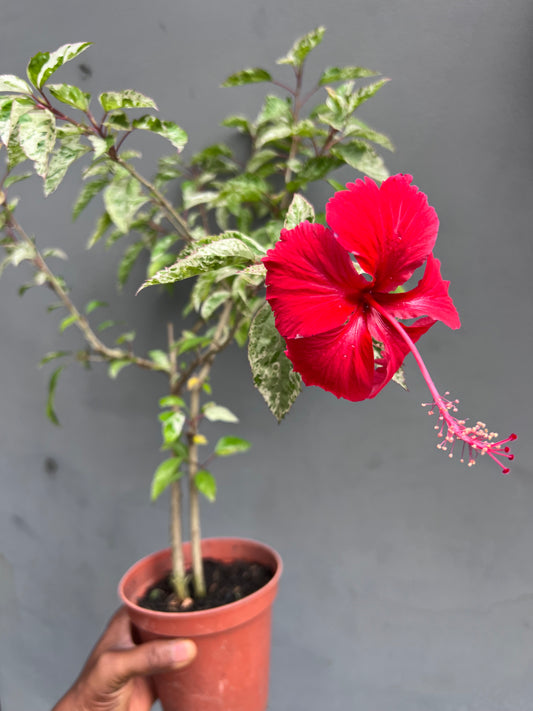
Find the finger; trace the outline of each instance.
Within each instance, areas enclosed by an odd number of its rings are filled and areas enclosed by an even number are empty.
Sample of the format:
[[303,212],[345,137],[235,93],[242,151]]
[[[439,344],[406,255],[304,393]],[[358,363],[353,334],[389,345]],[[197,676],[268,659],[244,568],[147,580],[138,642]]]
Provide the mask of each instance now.
[[170,640],[156,640],[147,642],[130,649],[104,652],[98,660],[96,671],[102,683],[112,689],[120,687],[133,677],[140,675],[149,675],[179,669],[189,664],[196,657],[196,646],[191,640],[174,639]]
[[100,654],[109,649],[118,648],[128,648],[133,646],[131,634],[131,625],[126,607],[123,606],[117,609],[109,621],[104,631],[92,650],[87,661],[89,664],[100,656]]

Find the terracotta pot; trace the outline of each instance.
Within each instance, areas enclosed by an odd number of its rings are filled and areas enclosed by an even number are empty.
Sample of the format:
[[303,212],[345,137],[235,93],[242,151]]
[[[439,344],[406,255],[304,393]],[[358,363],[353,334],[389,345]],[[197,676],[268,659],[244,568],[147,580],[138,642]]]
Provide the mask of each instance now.
[[[274,570],[273,578],[260,590],[238,601],[213,609],[190,612],[171,613],[152,611],[139,607],[136,602],[148,588],[166,575],[171,567],[171,549],[160,551],[140,560],[129,569],[119,584],[119,596],[127,607],[132,621],[143,641],[161,637],[181,637],[194,639],[198,649],[197,657],[187,668],[171,673],[156,675],[154,680],[164,711],[265,711],[267,705],[271,630],[271,611],[282,569],[281,558],[273,549],[256,541],[234,538],[202,540],[202,556],[227,561],[238,559],[260,563]],[[186,565],[190,565],[190,544],[186,543],[184,549]]]

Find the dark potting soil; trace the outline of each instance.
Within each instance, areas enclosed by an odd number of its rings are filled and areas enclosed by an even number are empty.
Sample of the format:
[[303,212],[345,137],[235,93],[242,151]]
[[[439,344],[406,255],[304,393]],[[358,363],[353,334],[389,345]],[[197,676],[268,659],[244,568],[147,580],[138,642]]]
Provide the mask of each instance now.
[[144,595],[138,601],[139,606],[156,611],[171,612],[188,612],[208,609],[218,607],[241,599],[255,592],[268,583],[273,576],[273,572],[262,564],[241,560],[226,563],[212,559],[203,559],[207,593],[205,598],[197,600],[188,598],[180,604],[177,599],[170,582],[170,573],[148,589]]

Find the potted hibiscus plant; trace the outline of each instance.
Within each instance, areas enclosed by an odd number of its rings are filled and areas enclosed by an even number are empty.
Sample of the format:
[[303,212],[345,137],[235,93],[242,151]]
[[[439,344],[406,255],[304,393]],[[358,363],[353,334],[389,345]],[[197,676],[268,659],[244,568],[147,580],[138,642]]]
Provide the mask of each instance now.
[[[322,40],[325,28],[318,28],[299,39],[279,62],[291,78],[288,82],[259,67],[235,72],[223,84],[230,88],[263,81],[269,88],[255,121],[234,113],[222,125],[241,135],[245,159],[220,142],[184,159],[187,134],[178,124],[157,117],[154,100],[134,90],[106,91],[96,99],[76,86],[50,81],[62,65],[89,49],[90,42],[67,44],[52,52],[38,52],[28,63],[27,80],[11,74],[0,75],[0,140],[7,167],[0,177],[0,223],[4,253],[0,268],[29,264],[33,279],[20,290],[43,285],[55,296],[50,311],[61,314],[58,330],[77,329],[84,345],[75,352],[55,351],[44,356],[42,363],[61,362],[50,375],[47,414],[57,424],[54,396],[60,374],[70,360],[86,366],[104,362],[112,379],[131,366],[167,376],[169,393],[159,401],[164,458],[151,480],[152,500],[169,491],[171,547],[135,564],[122,579],[119,592],[144,640],[159,635],[197,637],[198,657],[188,669],[158,679],[158,692],[166,711],[176,708],[263,711],[267,703],[270,613],[282,568],[278,554],[266,546],[236,539],[202,540],[200,522],[200,495],[214,501],[217,486],[210,465],[217,457],[246,452],[250,443],[233,435],[222,436],[206,456],[208,444],[201,430],[204,420],[235,424],[237,417],[213,398],[209,376],[217,355],[233,342],[247,346],[253,381],[277,420],[284,418],[304,384],[317,385],[354,402],[375,396],[391,379],[403,386],[402,361],[411,351],[431,391],[430,413],[437,412],[440,447],[452,454],[458,442],[471,465],[479,454],[487,454],[508,472],[510,438],[500,439],[481,422],[472,426],[456,416],[457,402],[439,394],[414,343],[439,319],[454,329],[460,321],[432,252],[439,226],[436,213],[408,175],[390,177],[375,147],[393,149],[389,139],[360,120],[356,111],[388,81],[359,66],[328,67],[308,86],[303,76],[308,55]],[[41,247],[24,229],[12,186],[34,173],[42,178],[46,196],[57,190],[72,165],[80,169],[84,184],[73,207],[74,219],[98,196],[104,207],[88,243],[91,248],[124,246],[118,267],[118,283],[123,288],[136,261],[144,258],[148,276],[139,289],[190,280],[189,300],[179,322],[166,324],[166,351],[155,347],[144,356],[136,353],[134,332],[117,332],[107,304],[96,298],[82,307],[51,262],[67,257],[61,250]],[[171,143],[172,153],[161,158],[155,177],[146,178],[133,143],[139,131],[153,133]],[[315,181],[327,181],[335,192],[323,213],[316,213],[304,194]],[[343,187],[331,175],[343,166],[367,176]],[[185,482],[187,490],[189,533],[185,536],[182,514]],[[405,285],[417,269],[426,268],[416,286]],[[178,184],[179,199],[169,198]],[[94,317],[107,312],[100,324]]]

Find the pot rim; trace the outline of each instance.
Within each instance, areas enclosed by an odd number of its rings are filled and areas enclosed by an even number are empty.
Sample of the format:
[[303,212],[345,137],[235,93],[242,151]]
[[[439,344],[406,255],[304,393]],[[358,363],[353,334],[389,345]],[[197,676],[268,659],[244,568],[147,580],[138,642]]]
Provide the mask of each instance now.
[[[155,620],[181,620],[192,619],[206,621],[224,611],[237,611],[255,604],[258,596],[265,597],[270,596],[274,599],[283,568],[283,563],[280,555],[274,548],[256,539],[229,536],[202,538],[202,548],[214,542],[241,544],[256,547],[272,558],[275,565],[273,577],[262,587],[253,593],[239,600],[216,607],[203,610],[175,612],[163,612],[141,607],[126,594],[125,589],[131,577],[151,559],[165,558],[171,554],[171,548],[165,548],[147,555],[135,562],[123,575],[118,586],[118,593],[121,600],[134,614],[141,614]],[[157,581],[155,579],[146,581],[145,589]],[[184,550],[190,550],[190,541],[183,543]]]

